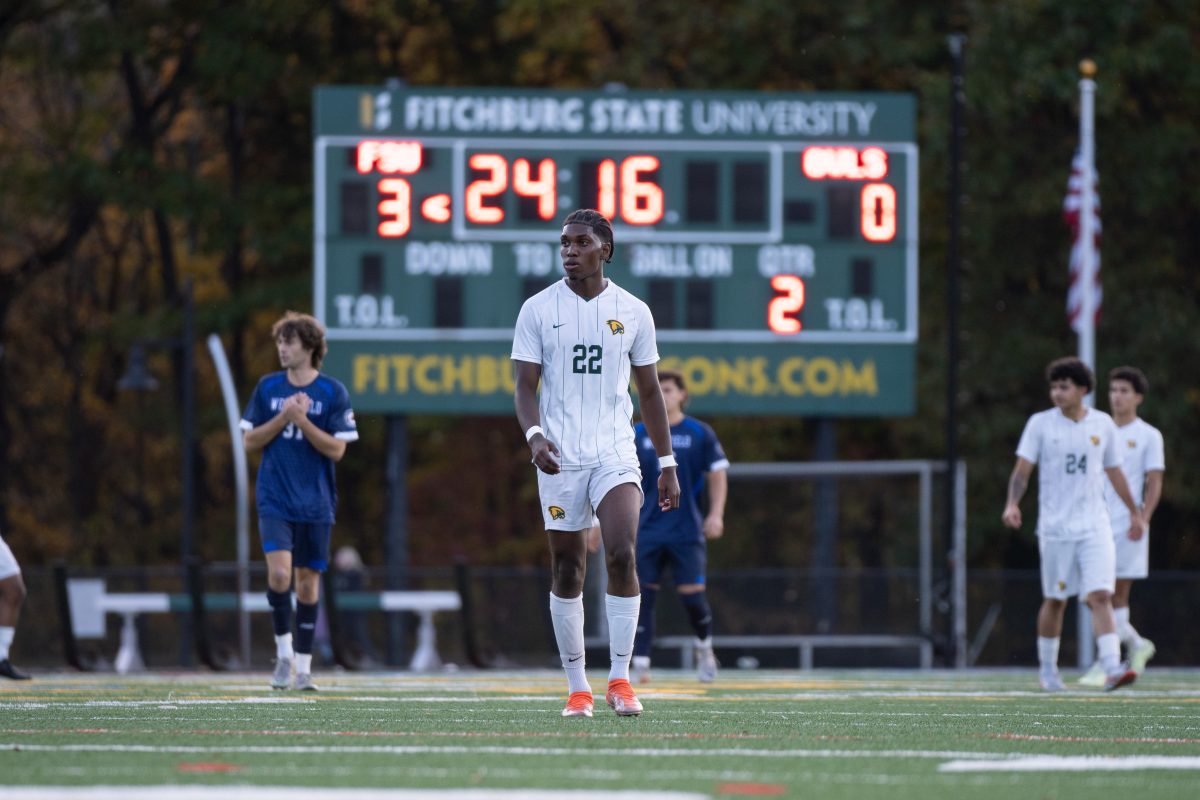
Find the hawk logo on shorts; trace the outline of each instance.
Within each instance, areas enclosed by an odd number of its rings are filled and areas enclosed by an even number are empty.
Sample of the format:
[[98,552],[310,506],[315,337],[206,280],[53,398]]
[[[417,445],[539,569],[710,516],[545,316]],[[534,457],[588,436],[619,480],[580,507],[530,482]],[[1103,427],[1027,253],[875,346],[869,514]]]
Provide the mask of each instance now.
[[1100,438],[1094,434],[1089,437],[1094,446],[1098,446],[1100,443]]
[[620,334],[624,334],[625,330],[624,326],[619,320],[609,319],[606,323],[614,335]]
[[565,519],[565,510],[557,505],[552,505],[548,507],[548,511],[552,519],[557,520]]
[[1066,582],[1061,580],[1057,581],[1057,587],[1059,591],[1065,591],[1066,587]]

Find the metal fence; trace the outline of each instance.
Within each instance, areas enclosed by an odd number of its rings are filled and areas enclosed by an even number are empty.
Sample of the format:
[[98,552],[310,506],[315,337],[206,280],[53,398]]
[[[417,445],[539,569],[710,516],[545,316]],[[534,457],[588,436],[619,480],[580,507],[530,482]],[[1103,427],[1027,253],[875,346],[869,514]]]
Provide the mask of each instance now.
[[[801,635],[817,633],[810,600],[817,584],[832,585],[839,600],[837,633],[907,635],[919,605],[920,570],[912,568],[811,570],[803,568],[777,567],[750,569],[718,569],[709,573],[709,589],[717,635]],[[468,639],[482,662],[492,666],[556,667],[558,663],[547,607],[549,572],[538,568],[480,567],[467,569],[471,614],[444,613],[436,616],[438,647],[444,661],[468,665]],[[981,666],[1031,666],[1036,663],[1034,622],[1041,597],[1036,570],[971,570],[968,588],[969,662]],[[1191,666],[1200,664],[1200,643],[1186,631],[1200,595],[1200,572],[1157,570],[1134,587],[1133,623],[1159,647],[1153,666]],[[66,668],[52,570],[34,567],[23,572],[29,593],[13,648],[14,663],[37,668]],[[411,614],[401,614],[403,641],[389,648],[387,612],[341,611],[340,628],[365,668],[400,668],[414,648],[416,621]],[[143,655],[150,670],[199,666],[192,643],[182,638],[182,613],[147,614],[138,618]],[[917,656],[910,649],[822,648],[814,654],[815,667],[917,666]],[[105,577],[110,591],[184,591],[178,568],[111,569],[87,574]],[[745,647],[717,653],[728,667],[746,655],[763,667],[798,668],[795,649]],[[663,637],[689,635],[687,620],[668,585],[659,597],[658,634]],[[214,647],[232,655],[238,648],[237,618],[231,610],[210,611],[210,637]],[[252,617],[252,667],[267,669],[274,653],[269,615],[257,614]],[[454,567],[413,570],[406,581],[407,588],[452,589],[458,586]],[[119,645],[120,619],[113,616],[102,639],[80,643],[103,662],[112,660]],[[231,565],[209,569],[205,585],[212,592],[234,592],[237,583]],[[368,590],[384,589],[383,570],[366,570],[361,586]],[[675,648],[655,651],[655,664],[674,666],[681,653]],[[331,666],[328,643],[318,638],[316,663]],[[1064,635],[1061,664],[1073,663],[1073,638]],[[607,664],[607,648],[589,651],[590,663]],[[935,651],[935,665],[952,665],[940,644]],[[265,587],[265,577],[257,568],[251,586],[257,591]]]

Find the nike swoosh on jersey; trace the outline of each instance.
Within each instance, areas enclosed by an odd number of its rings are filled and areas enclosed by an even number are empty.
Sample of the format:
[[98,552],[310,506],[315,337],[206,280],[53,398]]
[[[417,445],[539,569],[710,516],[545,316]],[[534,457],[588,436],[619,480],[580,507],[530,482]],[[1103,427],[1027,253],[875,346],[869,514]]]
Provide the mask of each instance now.
[[556,329],[565,325],[567,323],[560,323],[552,326],[552,328]]

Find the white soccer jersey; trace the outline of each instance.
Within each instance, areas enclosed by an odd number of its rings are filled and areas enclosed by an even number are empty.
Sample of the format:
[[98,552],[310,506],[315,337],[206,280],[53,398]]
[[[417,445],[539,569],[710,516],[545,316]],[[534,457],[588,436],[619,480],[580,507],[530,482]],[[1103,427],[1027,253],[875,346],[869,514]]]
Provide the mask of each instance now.
[[21,572],[19,565],[14,556],[11,550],[0,536],[0,580],[8,578]]
[[1110,535],[1110,523],[1104,496],[1104,484],[1108,481],[1103,469],[1120,466],[1121,461],[1117,446],[1117,429],[1111,417],[1102,411],[1089,408],[1079,423],[1068,419],[1057,407],[1035,414],[1029,419],[1018,444],[1016,455],[1039,466],[1039,508],[1037,535],[1047,539],[1076,539],[1094,535]]
[[[1136,505],[1140,508],[1144,503],[1144,490],[1147,472],[1165,470],[1164,446],[1161,432],[1140,418],[1136,418],[1133,422],[1117,428],[1117,447],[1121,457],[1121,467]],[[1114,531],[1124,534],[1129,529],[1129,511],[1113,489],[1110,482],[1105,480],[1104,491]]]
[[587,301],[568,288],[565,277],[524,302],[517,320],[511,359],[541,364],[542,370],[539,400],[540,424],[547,438],[559,448],[562,469],[585,469],[603,465],[638,465],[632,425],[633,406],[629,391],[631,366],[653,365],[658,359],[653,318],[647,305],[609,280],[603,292]]

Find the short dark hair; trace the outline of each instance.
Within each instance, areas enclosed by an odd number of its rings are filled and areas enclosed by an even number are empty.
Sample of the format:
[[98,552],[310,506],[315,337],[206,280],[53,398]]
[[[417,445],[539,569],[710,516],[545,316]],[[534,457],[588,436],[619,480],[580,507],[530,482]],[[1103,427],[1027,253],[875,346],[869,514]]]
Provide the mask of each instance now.
[[683,376],[679,371],[668,369],[659,369],[658,374],[660,383],[664,381],[672,381],[682,392],[687,392],[686,382]]
[[304,348],[311,351],[311,363],[314,368],[319,369],[323,359],[327,352],[327,344],[325,340],[325,328],[320,322],[310,315],[293,311],[289,311],[272,326],[271,333],[273,342],[281,337],[287,340],[298,338]]
[[594,233],[602,242],[606,242],[609,246],[609,255],[605,263],[611,262],[615,251],[615,244],[613,230],[611,223],[604,215],[593,209],[577,209],[569,214],[563,221],[563,227],[569,224],[581,224],[590,226]]
[[1063,357],[1050,362],[1046,369],[1046,376],[1048,383],[1060,380],[1069,380],[1090,392],[1094,389],[1095,385],[1094,373],[1083,361],[1076,357]]
[[1120,366],[1111,370],[1108,376],[1109,382],[1120,380],[1129,382],[1132,386],[1135,392],[1141,395],[1146,395],[1148,390],[1148,381],[1145,375],[1140,369],[1130,366]]

